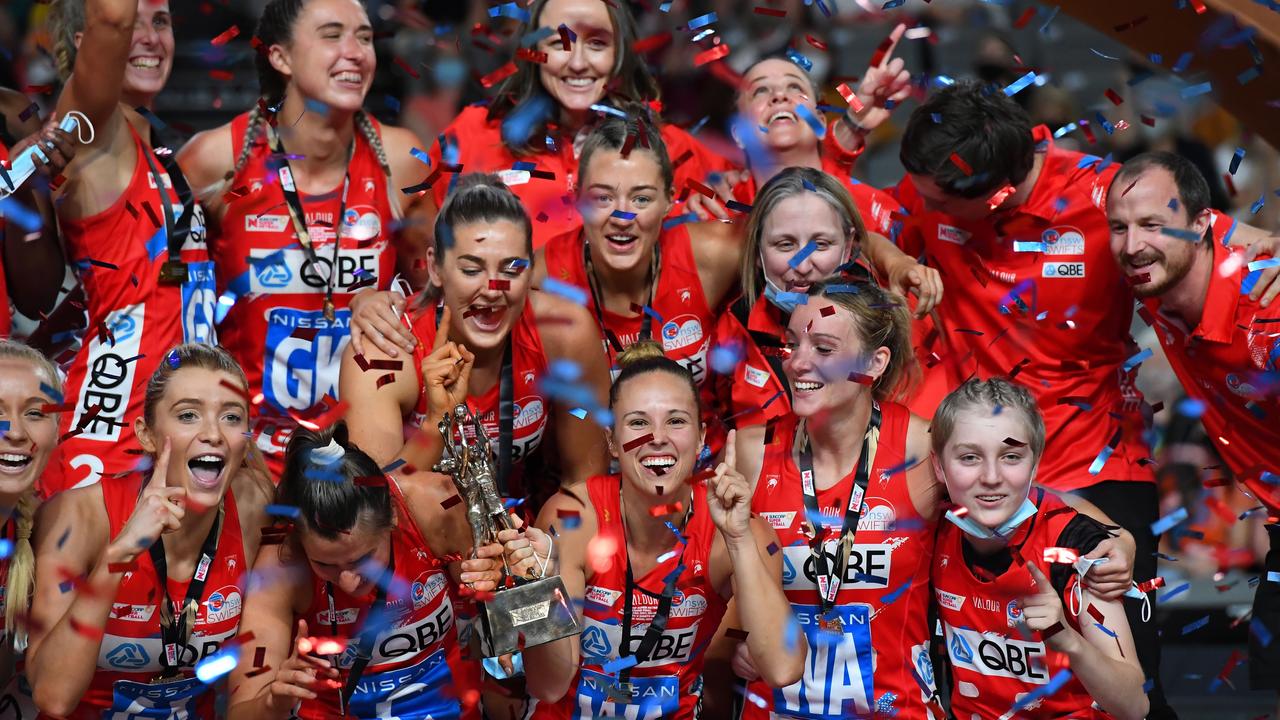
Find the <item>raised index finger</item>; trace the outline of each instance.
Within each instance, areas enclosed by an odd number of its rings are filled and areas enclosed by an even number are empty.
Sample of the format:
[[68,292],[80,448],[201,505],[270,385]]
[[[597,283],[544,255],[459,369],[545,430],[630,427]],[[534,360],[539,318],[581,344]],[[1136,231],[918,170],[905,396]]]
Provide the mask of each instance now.
[[736,471],[736,448],[735,444],[736,434],[736,429],[733,429],[728,432],[726,439],[724,462],[730,468]]
[[433,345],[432,351],[439,350],[447,341],[449,324],[451,320],[451,310],[446,304],[443,309],[441,315]]
[[871,60],[870,65],[879,68],[885,68],[891,59],[898,43],[907,29],[907,25],[903,23],[899,23],[885,40],[881,42]]

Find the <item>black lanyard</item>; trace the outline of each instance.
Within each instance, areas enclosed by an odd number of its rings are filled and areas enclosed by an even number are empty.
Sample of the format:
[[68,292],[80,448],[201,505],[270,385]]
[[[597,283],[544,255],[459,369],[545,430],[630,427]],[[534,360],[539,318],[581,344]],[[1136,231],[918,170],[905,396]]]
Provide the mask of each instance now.
[[160,612],[160,625],[164,650],[161,660],[163,670],[158,679],[163,680],[177,676],[182,653],[193,629],[197,609],[205,587],[209,571],[216,556],[223,519],[223,510],[220,506],[216,518],[201,548],[199,560],[189,584],[180,610],[174,606],[168,592],[167,562],[162,538],[151,544],[148,550],[159,579],[162,596]]
[[857,468],[842,525],[841,541],[838,545],[834,568],[829,566],[824,547],[824,534],[818,526],[821,517],[817,499],[810,444],[807,437],[796,439],[802,443],[798,460],[801,477],[801,483],[807,517],[814,530],[814,534],[810,541],[811,552],[814,557],[821,613],[825,615],[834,605],[860,516],[863,499],[868,486],[870,470],[878,443],[881,420],[881,412],[878,404],[873,401],[867,429],[863,439]]
[[[272,149],[280,164],[278,172],[281,187],[296,235],[309,263],[318,271],[319,264],[305,220],[305,212],[297,190],[295,180],[280,138],[273,127],[269,123],[267,129]],[[348,152],[347,171],[344,175],[339,211],[333,226],[334,232],[332,258],[326,285],[323,310],[325,318],[332,322],[337,317],[333,301],[334,288],[338,272],[338,264],[341,230],[347,202],[350,183],[350,166],[354,151],[354,139]]]
[[[664,589],[659,598],[659,605],[652,620],[634,653],[630,652],[631,627],[633,596],[635,590],[646,592],[635,583],[629,552],[625,544],[625,519],[624,521],[624,552],[626,556],[626,581],[622,623],[622,641],[619,657],[636,656],[636,667],[650,658],[666,628],[670,615],[677,582],[685,570],[684,557],[688,547],[688,537],[681,538],[682,546],[676,566],[665,578]],[[626,668],[620,672],[618,685],[630,700],[630,689],[629,683],[631,668]],[[685,519],[685,529],[687,533],[692,516],[692,497],[689,509]]]
[[[346,706],[364,672],[371,661],[373,646],[376,640],[378,628],[381,624],[380,617],[387,607],[387,589],[394,575],[395,560],[394,555],[394,538],[392,538],[387,567],[377,584],[375,597],[356,640],[354,659],[348,673],[347,680],[339,695],[339,712],[344,716],[346,712]],[[335,600],[332,583],[327,580],[325,584],[332,634],[338,637]],[[338,667],[337,658],[333,658],[334,668]]]
[[[791,387],[784,371],[782,354],[784,345],[781,338],[776,335],[749,329],[751,309],[747,307],[746,297],[739,297],[730,308],[730,312],[736,317],[743,328],[761,351],[774,376],[779,382],[789,402],[791,398]],[[789,313],[784,313],[782,325],[786,326],[789,322]],[[761,298],[756,302],[768,302],[768,300]]]
[[[590,252],[590,243],[583,237],[583,260],[593,303],[593,307],[599,327],[615,353],[621,353],[624,348],[615,333],[608,329],[603,313],[604,307]],[[659,243],[655,247],[650,269],[650,285],[648,291],[648,307],[642,310],[641,328],[638,341],[650,340],[652,336],[652,320],[651,315],[661,262],[661,247]]]
[[[160,273],[160,282],[166,284],[180,284],[188,280],[187,265],[181,260],[181,250],[190,234],[195,208],[192,192],[171,152],[161,157],[154,150],[154,137],[164,124],[146,108],[139,107],[135,110],[152,125],[152,149],[143,153],[160,196],[160,205],[163,213],[168,259],[162,266]],[[156,161],[157,156],[170,180],[172,188],[177,196],[178,205],[183,211],[180,218],[175,218],[173,205]]]
[[[512,471],[512,449],[514,429],[514,383],[512,339],[509,335],[505,344],[501,369],[499,375],[499,406],[498,410],[499,434],[498,464],[496,481],[497,489],[504,498],[509,496],[509,481]],[[436,305],[436,331],[441,332],[439,325],[442,317],[443,302]]]

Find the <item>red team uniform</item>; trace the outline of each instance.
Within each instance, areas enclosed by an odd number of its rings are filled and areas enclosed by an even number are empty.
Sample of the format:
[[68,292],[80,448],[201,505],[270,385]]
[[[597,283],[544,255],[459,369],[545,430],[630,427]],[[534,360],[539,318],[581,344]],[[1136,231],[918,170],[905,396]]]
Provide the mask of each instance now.
[[[218,290],[240,296],[220,326],[223,345],[243,367],[252,393],[262,392],[252,430],[276,477],[283,471],[283,452],[300,416],[305,418],[327,395],[336,398],[342,353],[349,339],[351,290],[366,287],[387,290],[396,268],[396,252],[388,238],[396,214],[389,196],[389,180],[364,135],[357,131],[346,181],[322,196],[299,195],[319,268],[313,265],[300,245],[266,133],[258,132],[249,160],[228,186],[248,192],[229,200],[212,251],[218,267]],[[241,148],[247,128],[247,113],[231,123],[232,147]],[[326,289],[332,281],[335,318],[328,321],[323,312]],[[337,268],[333,268],[335,226],[338,222]]]
[[687,226],[678,225],[661,233],[656,247],[661,259],[651,308],[660,320],[642,313],[621,315],[600,307],[592,291],[584,263],[586,242],[579,229],[549,240],[544,251],[548,277],[580,288],[588,295],[587,307],[601,326],[602,342],[613,376],[617,375],[617,354],[640,338],[645,318],[649,318],[652,339],[661,343],[666,355],[688,369],[698,384],[702,384],[708,373],[707,358],[711,342],[710,335],[714,317],[703,290]]
[[[1033,132],[1036,142],[1045,148],[1043,168],[1026,203],[985,220],[968,222],[926,210],[908,176],[897,186],[898,197],[911,214],[902,232],[903,251],[912,256],[924,255],[951,291],[935,310],[946,345],[932,345],[939,359],[922,356],[926,379],[943,373],[945,389],[957,387],[970,377],[1009,376],[1029,388],[1044,415],[1047,443],[1038,474],[1053,490],[1070,491],[1108,480],[1153,482],[1152,470],[1144,464],[1149,454],[1142,437],[1141,395],[1132,382],[1137,369],[1125,367],[1137,348],[1130,338],[1128,309],[1133,296],[1109,249],[1109,226],[1103,209],[1108,188],[1118,166],[1104,168],[1102,160],[1055,147],[1047,128],[1038,125]],[[916,411],[931,417],[941,394]]]
[[[539,386],[547,371],[547,358],[538,329],[531,298],[527,298],[523,311],[512,328],[508,340],[511,353],[511,378],[503,378],[481,397],[467,396],[467,406],[480,420],[496,454],[499,449],[499,407],[502,382],[512,383],[513,414],[511,448],[512,473],[506,490],[510,498],[524,498],[538,489],[524,485],[521,470],[524,459],[538,448],[546,431],[550,405],[549,399]],[[417,313],[410,327],[418,341],[413,357],[414,371],[418,379],[422,377],[423,363],[435,341],[437,330],[437,313],[434,305]],[[425,386],[421,386],[417,402],[407,421],[406,434],[417,432],[426,420],[428,408]]]
[[[757,679],[749,685],[750,691],[767,702],[767,710],[746,701],[742,718],[765,720],[774,712],[777,716],[821,719],[857,716],[932,718],[925,704],[935,691],[929,647],[929,569],[936,523],[920,516],[911,498],[903,469],[910,412],[897,403],[881,403],[881,428],[854,540],[833,609],[840,617],[844,635],[819,628],[820,605],[816,566],[806,529],[801,472],[793,454],[799,420],[790,415],[773,425],[773,443],[767,444],[751,511],[771,524],[777,533],[784,558],[783,588],[810,644],[802,681],[776,691]],[[834,565],[842,522],[855,481],[856,468],[833,486],[815,491],[818,508],[829,531],[823,547],[829,562]]]
[[[376,626],[380,629],[370,645],[371,659],[361,674],[346,708],[346,717],[363,718],[402,717],[478,720],[478,663],[463,661],[450,581],[445,564],[431,553],[394,480],[387,480],[398,522],[391,531],[392,570],[401,581],[391,580],[385,607],[390,616]],[[359,643],[355,640],[368,617],[375,612],[376,597],[352,597],[318,577],[312,576],[312,600],[305,616],[313,632],[346,640],[346,649],[336,662],[341,672],[340,680],[345,686]],[[297,716],[303,720],[320,720],[339,716],[338,690],[317,689],[318,699],[303,701]]]
[[[161,582],[167,582],[168,597],[179,604],[188,592],[188,584],[161,577],[147,553],[138,556],[136,569],[126,572],[118,589],[102,640],[92,683],[76,709],[68,717],[72,720],[99,720],[103,718],[152,717],[214,717],[214,690],[194,676],[193,666],[213,653],[237,632],[244,596],[243,575],[248,569],[241,533],[241,525],[232,491],[227,491],[223,504],[224,515],[216,551],[207,566],[207,575],[190,637],[179,652],[180,675],[168,681],[152,683],[161,673],[165,655],[160,625]],[[101,484],[112,539],[121,532],[134,511],[143,487],[143,476],[135,473],[126,478]],[[205,565],[202,558],[195,574]]]
[[[598,538],[612,538],[617,545],[606,570],[593,572],[586,579],[581,642],[581,664],[565,697],[555,704],[536,703],[532,720],[562,720],[604,717],[631,718],[635,720],[693,720],[701,701],[703,653],[717,630],[728,602],[708,580],[710,552],[717,532],[706,503],[706,488],[700,483],[693,486],[693,512],[684,531],[686,545],[673,538],[673,551],[633,585],[628,582],[629,562],[621,509],[621,477],[615,475],[590,477],[586,489],[598,519]],[[634,655],[659,609],[668,578],[682,563],[685,569],[676,577],[666,627],[646,659],[631,667],[629,681],[634,686],[629,699],[618,693],[618,677],[604,668],[622,655]],[[626,633],[627,653],[620,652],[627,620],[631,621]]]
[[[1045,547],[1075,548],[1082,557],[1108,536],[1102,526],[1068,507],[1038,487],[1030,494],[1039,511],[1012,534],[1007,550],[981,559],[965,543],[963,530],[949,522],[940,522],[931,575],[951,666],[952,678],[951,709],[957,720],[1008,720],[1012,718],[1063,718],[1104,720],[1110,716],[1092,707],[1093,700],[1074,675],[1060,689],[1015,711],[1014,706],[1024,695],[1042,689],[1069,664],[1066,655],[1047,648],[1039,634],[1024,638],[1025,628],[1019,629],[1022,612],[1018,599],[1032,592],[1031,573],[1013,555],[1041,568]],[[1049,564],[1046,574],[1062,599],[1066,621],[1078,632],[1080,623],[1093,620],[1067,600],[1081,580],[1070,565]]]
[[[133,472],[141,453],[133,431],[133,419],[143,416],[144,386],[171,347],[183,342],[216,343],[214,312],[216,301],[214,270],[206,245],[203,211],[194,201],[186,208],[180,202],[169,171],[130,125],[136,152],[135,168],[128,187],[111,207],[91,217],[60,222],[70,260],[77,265],[87,300],[89,324],[84,344],[73,360],[65,383],[67,399],[74,401],[74,410],[62,413],[60,433],[78,431],[61,442],[40,482],[45,497],[68,488],[91,483],[103,477]],[[190,231],[182,245],[181,260],[186,263],[187,277],[183,283],[161,283],[160,270],[170,258],[163,203],[171,204],[175,222],[190,212]],[[158,183],[163,183],[168,192],[161,193]]]
[[[460,173],[490,172],[499,174],[504,182],[520,199],[532,219],[534,248],[539,250],[549,239],[579,228],[582,221],[576,207],[578,160],[574,143],[566,139],[557,140],[554,146],[529,155],[516,155],[502,143],[501,120],[488,120],[488,107],[474,105],[465,108],[442,133],[448,145],[444,163],[462,167]],[[687,132],[673,125],[661,123],[660,132],[675,171],[673,189],[678,194],[686,188],[689,180],[706,183],[708,174],[732,169],[729,162],[708,150]],[[430,189],[437,207],[441,206],[457,174],[443,174],[438,177]],[[441,167],[441,145],[436,142],[429,152],[433,169]],[[541,138],[533,138],[539,148],[545,147]]]
[[1190,329],[1160,312],[1160,297],[1143,298],[1141,317],[1155,328],[1167,359],[1188,395],[1204,403],[1201,421],[1235,479],[1268,508],[1269,514],[1280,515],[1280,485],[1262,478],[1263,473],[1280,474],[1280,451],[1274,423],[1280,414],[1280,302],[1264,309],[1242,289],[1248,272],[1243,251],[1226,247],[1224,241],[1233,222],[1215,213],[1212,233],[1213,269],[1199,325]]

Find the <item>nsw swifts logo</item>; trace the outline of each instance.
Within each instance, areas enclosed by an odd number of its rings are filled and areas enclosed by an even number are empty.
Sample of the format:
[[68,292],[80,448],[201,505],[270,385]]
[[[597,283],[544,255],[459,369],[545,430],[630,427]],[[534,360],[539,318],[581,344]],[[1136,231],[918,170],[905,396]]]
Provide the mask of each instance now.
[[528,396],[518,401],[513,409],[514,418],[513,423],[514,428],[518,429],[533,426],[541,421],[545,413],[545,408],[542,398],[534,396]]
[[673,351],[693,345],[702,340],[703,332],[701,324],[698,318],[692,315],[680,315],[665,323],[662,328],[662,339],[664,351]]

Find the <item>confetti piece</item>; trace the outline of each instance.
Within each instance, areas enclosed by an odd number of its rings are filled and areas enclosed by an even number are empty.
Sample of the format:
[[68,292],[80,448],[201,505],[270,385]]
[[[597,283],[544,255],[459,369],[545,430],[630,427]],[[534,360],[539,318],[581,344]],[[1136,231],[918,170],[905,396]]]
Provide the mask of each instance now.
[[864,109],[864,105],[858,98],[855,92],[845,83],[840,83],[836,89],[849,106],[855,113],[859,113]]
[[[1063,669],[1054,674],[1047,684],[1023,695],[1016,701],[1008,715],[1017,715],[1021,709],[1038,704],[1041,699],[1055,694],[1065,686],[1073,676],[1071,670]],[[1051,635],[1049,631],[1055,629],[1051,627],[1042,633],[1042,639],[1047,640]],[[1057,630],[1061,631],[1061,624],[1056,624]]]
[[1246,266],[1250,273],[1269,268],[1280,266],[1280,258],[1270,258],[1266,259],[1252,261]]
[[515,2],[509,2],[499,6],[489,8],[488,13],[488,17],[506,17],[518,20],[525,23],[529,22],[531,17],[529,11]]
[[1152,535],[1158,536],[1169,530],[1184,521],[1188,518],[1188,510],[1184,507],[1179,507],[1174,511],[1154,522],[1151,526]]
[[804,293],[790,292],[782,292],[777,294],[777,298],[778,302],[784,305],[788,303],[799,305],[808,305],[808,295]]
[[1037,12],[1036,7],[1028,7],[1015,21],[1013,25],[1014,29],[1020,29],[1026,26],[1033,19]]
[[1078,558],[1078,553],[1075,549],[1062,547],[1047,547],[1043,549],[1043,561],[1047,563],[1074,564]]
[[507,279],[490,279],[488,282],[488,288],[491,290],[510,291],[511,287],[511,281]]
[[650,508],[649,513],[652,517],[660,517],[664,515],[675,514],[679,513],[684,510],[681,502],[674,503],[656,506]]
[[789,268],[796,269],[806,260],[818,249],[818,242],[811,240],[788,260]]
[[972,167],[958,155],[958,153],[953,152],[949,158],[950,162],[958,168],[965,176],[972,176]]
[[1140,352],[1127,359],[1124,365],[1125,372],[1129,372],[1146,360],[1152,357],[1154,352],[1149,348],[1143,348]]
[[648,433],[644,435],[633,439],[625,443],[623,447],[623,452],[629,452],[651,441],[654,437],[652,433]]
[[540,64],[545,64],[548,60],[548,56],[547,52],[541,51],[536,51],[526,48],[518,48],[516,52],[516,58],[518,59]]
[[588,295],[585,290],[574,285],[560,281],[550,277],[546,277],[543,281],[541,289],[546,292],[560,296],[573,302],[579,305],[586,305],[588,300]]
[[609,217],[625,220],[634,220],[636,216],[636,213],[619,210],[614,210]]
[[634,655],[625,655],[617,658],[605,664],[602,668],[607,674],[615,674],[623,670],[631,668],[637,664],[637,657]]
[[1123,104],[1123,99],[1112,89],[1108,88],[1104,93],[1105,97],[1113,103],[1114,105],[1119,106]]
[[225,44],[240,34],[239,26],[233,25],[210,41],[211,45],[220,46]]
[[786,52],[789,59],[797,65],[807,72],[812,72],[813,63],[809,58],[789,47]]
[[274,516],[280,516],[294,518],[300,517],[300,509],[294,506],[279,504],[270,504],[265,507],[266,514]]
[[1205,616],[1188,624],[1182,628],[1181,635],[1184,636],[1202,628],[1208,624],[1210,619],[1208,615]]
[[714,11],[701,16],[691,19],[686,26],[688,30],[695,30],[718,21],[717,15]]
[[508,62],[506,65],[482,77],[480,81],[482,86],[487,89],[507,78],[514,74],[517,70],[516,66],[514,62]]
[[1241,162],[1245,156],[1246,152],[1244,148],[1238,147],[1235,151],[1229,165],[1229,174],[1235,175],[1239,167]]
[[1153,591],[1165,585],[1164,577],[1158,576],[1157,577],[1139,584],[1138,589],[1145,594]]
[[797,104],[794,109],[796,113],[807,123],[819,139],[824,139],[826,132],[826,126],[807,105],[801,104]]
[[1211,82],[1202,82],[1182,89],[1180,95],[1183,100],[1188,100],[1208,93],[1212,91],[1212,86]]
[[229,674],[238,665],[240,645],[236,644],[230,644],[200,661],[195,667],[196,677],[205,684],[212,684],[220,678]]
[[1036,72],[1030,71],[1004,88],[1003,92],[1008,97],[1012,97],[1033,83],[1036,79]]
[[1249,627],[1250,634],[1254,636],[1262,647],[1268,647],[1271,643],[1273,639],[1273,633],[1266,627],[1261,618],[1255,616],[1251,621]]
[[697,54],[694,59],[694,66],[698,67],[721,59],[728,55],[730,51],[730,47],[726,44],[721,44]]
[[806,34],[805,37],[807,43],[813,47],[824,52],[828,50],[827,44],[821,41],[821,40],[810,34]]
[[393,62],[414,79],[419,79],[420,77],[417,71],[404,60],[397,56],[393,57]]

